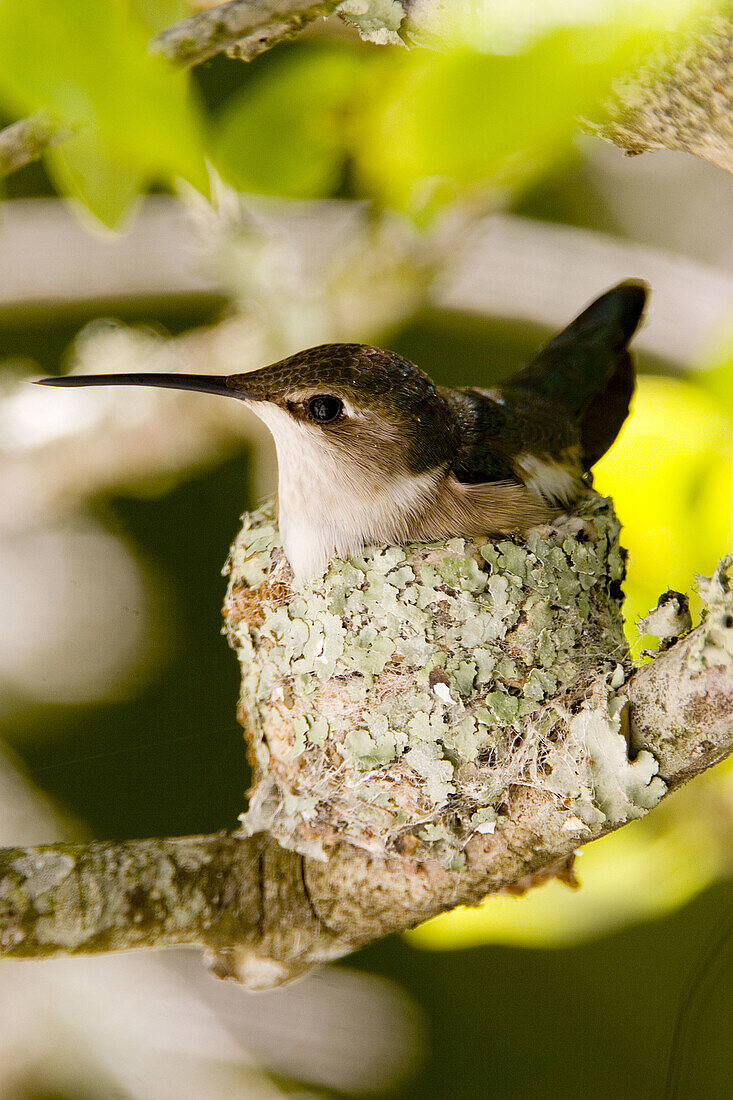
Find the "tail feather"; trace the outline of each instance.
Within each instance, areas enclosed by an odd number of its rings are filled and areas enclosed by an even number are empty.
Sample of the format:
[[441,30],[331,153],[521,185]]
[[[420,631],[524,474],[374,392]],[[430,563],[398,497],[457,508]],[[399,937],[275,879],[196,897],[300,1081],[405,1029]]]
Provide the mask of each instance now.
[[[598,402],[617,373],[621,374],[623,384],[615,387],[618,397],[628,389],[630,369],[633,391],[633,366],[626,348],[641,319],[647,296],[646,284],[636,281],[627,281],[616,286],[594,301],[566,328],[543,347],[534,360],[510,379],[506,390],[529,389],[563,404],[580,425],[591,406],[597,405],[592,418],[594,423],[603,408],[603,402]],[[624,412],[611,437],[615,438],[628,409],[628,400]],[[605,435],[610,435],[612,430],[610,422]],[[613,411],[608,408],[609,421]]]
[[585,469],[589,470],[611,447],[628,415],[631,401],[635,388],[635,370],[631,354],[627,350],[619,356],[616,369],[609,380],[604,390],[591,399],[579,419],[579,428],[581,448],[581,460]]

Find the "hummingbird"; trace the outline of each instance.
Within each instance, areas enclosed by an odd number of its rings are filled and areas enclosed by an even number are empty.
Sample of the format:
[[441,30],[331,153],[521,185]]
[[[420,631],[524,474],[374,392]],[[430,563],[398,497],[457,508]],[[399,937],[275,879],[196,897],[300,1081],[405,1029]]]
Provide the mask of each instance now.
[[628,413],[635,385],[634,365],[627,347],[643,314],[648,288],[640,281],[625,281],[598,297],[528,363],[505,381],[489,389],[438,387],[422,370],[394,352],[359,344],[323,344],[248,373],[221,376],[147,373],[65,376],[40,379],[40,384],[53,386],[142,385],[200,391],[238,399],[264,422],[274,438],[278,464],[278,520],[284,551],[297,581],[321,576],[331,558],[351,558],[370,545],[436,541],[458,536],[525,535],[532,527],[548,523],[592,490],[591,468],[613,443]]

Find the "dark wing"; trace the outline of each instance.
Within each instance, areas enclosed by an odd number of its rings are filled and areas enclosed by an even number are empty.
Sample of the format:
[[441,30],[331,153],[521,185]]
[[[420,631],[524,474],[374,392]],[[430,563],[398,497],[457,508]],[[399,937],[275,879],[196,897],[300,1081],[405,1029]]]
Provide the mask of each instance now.
[[473,389],[457,389],[439,388],[438,392],[448,404],[458,428],[456,435],[458,443],[451,465],[452,471],[461,483],[474,485],[487,482],[508,481],[517,481],[507,448],[508,438],[511,432],[511,422],[508,418],[504,406],[491,399],[487,392]]

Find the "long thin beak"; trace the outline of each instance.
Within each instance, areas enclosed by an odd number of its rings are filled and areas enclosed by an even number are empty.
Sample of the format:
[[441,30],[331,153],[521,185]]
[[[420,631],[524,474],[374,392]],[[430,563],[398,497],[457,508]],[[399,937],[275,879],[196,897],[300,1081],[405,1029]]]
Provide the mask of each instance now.
[[71,375],[39,379],[35,384],[63,387],[118,385],[160,387],[196,391],[240,398],[244,397],[240,387],[239,391],[228,384],[228,376],[216,376],[185,374],[147,373],[129,373],[131,374]]

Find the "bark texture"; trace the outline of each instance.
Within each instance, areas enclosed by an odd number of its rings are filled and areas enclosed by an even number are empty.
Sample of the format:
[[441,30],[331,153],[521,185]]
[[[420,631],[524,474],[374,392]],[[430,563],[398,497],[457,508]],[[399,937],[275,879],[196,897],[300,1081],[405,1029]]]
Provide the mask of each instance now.
[[284,39],[291,38],[316,18],[330,14],[337,7],[338,0],[232,0],[186,18],[159,33],[152,42],[152,49],[177,63],[188,67],[199,64],[221,52],[248,61]]

